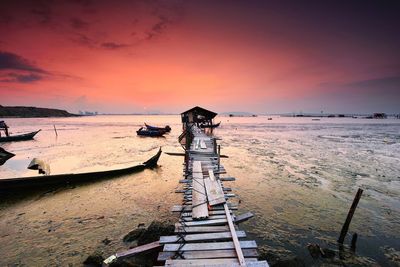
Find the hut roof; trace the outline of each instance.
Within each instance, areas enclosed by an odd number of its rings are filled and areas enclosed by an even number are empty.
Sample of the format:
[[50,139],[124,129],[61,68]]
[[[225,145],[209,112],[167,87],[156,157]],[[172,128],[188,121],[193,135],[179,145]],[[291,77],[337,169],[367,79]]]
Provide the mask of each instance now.
[[181,113],[182,114],[190,113],[191,112],[195,112],[200,115],[202,115],[207,118],[210,119],[215,118],[213,117],[217,116],[217,113],[213,112],[198,106],[196,106],[186,111]]

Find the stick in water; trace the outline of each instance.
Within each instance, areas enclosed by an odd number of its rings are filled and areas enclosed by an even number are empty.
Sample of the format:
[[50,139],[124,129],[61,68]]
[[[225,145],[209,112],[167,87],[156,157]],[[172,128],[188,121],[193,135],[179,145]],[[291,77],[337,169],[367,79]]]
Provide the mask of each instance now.
[[53,123],[54,130],[57,137],[58,137],[58,135],[55,125]]

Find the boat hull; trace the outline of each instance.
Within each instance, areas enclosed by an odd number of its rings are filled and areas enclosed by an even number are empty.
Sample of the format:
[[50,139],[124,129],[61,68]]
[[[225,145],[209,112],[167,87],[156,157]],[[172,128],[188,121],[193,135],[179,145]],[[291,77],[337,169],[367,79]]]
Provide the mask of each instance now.
[[0,191],[8,191],[15,189],[22,189],[43,187],[51,185],[60,185],[75,184],[83,182],[94,181],[101,180],[109,178],[116,177],[141,171],[147,168],[154,168],[157,164],[159,158],[162,152],[160,148],[156,155],[151,158],[145,162],[141,164],[134,166],[126,168],[114,170],[102,171],[86,173],[70,174],[49,175],[29,177],[16,178],[0,179]]
[[0,142],[6,142],[17,141],[21,141],[32,140],[37,133],[41,131],[42,130],[39,130],[37,131],[24,134],[10,136],[0,137]]

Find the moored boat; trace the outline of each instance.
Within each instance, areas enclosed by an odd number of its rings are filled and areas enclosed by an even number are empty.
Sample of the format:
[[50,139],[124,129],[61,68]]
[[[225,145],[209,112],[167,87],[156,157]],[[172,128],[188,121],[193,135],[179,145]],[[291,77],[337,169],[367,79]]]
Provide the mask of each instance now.
[[113,170],[91,172],[85,173],[81,173],[73,174],[75,173],[65,174],[51,175],[47,175],[28,177],[14,178],[0,179],[0,191],[6,191],[8,192],[13,189],[18,189],[25,188],[25,190],[29,188],[36,188],[51,185],[64,185],[72,183],[77,183],[91,181],[102,180],[102,179],[120,176],[136,172],[141,171],[147,168],[152,168],[156,167],[159,158],[162,152],[161,147],[156,155],[141,164],[125,168]]
[[41,131],[42,130],[38,130],[38,131],[22,134],[17,135],[1,136],[0,138],[0,142],[20,141],[31,140],[37,133]]
[[168,125],[167,125],[164,127],[158,127],[149,125],[145,123],[144,123],[147,129],[152,130],[162,131],[169,132],[171,131],[171,127]]
[[200,124],[199,126],[202,128],[215,128],[219,127],[221,122],[220,122],[216,124]]
[[151,130],[147,128],[143,127],[142,127],[137,131],[137,135],[143,136],[156,137],[160,137],[162,136],[166,133],[163,129],[162,131],[158,130]]

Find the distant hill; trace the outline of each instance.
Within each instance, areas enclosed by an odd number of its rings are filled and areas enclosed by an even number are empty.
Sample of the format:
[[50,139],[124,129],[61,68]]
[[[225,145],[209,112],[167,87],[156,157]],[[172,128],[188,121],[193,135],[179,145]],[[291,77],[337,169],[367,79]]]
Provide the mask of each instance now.
[[0,105],[0,118],[3,117],[16,117],[20,118],[43,117],[70,117],[79,116],[75,114],[72,114],[64,110],[55,109],[47,108],[27,107],[21,106],[10,106],[6,107]]

